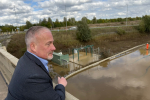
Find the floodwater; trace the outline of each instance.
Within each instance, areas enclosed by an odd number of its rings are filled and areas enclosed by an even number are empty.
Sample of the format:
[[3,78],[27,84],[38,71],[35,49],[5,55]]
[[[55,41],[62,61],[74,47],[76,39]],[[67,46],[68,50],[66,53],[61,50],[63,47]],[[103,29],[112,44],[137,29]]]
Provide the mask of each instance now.
[[54,82],[57,83],[57,77],[60,76],[64,76],[64,77],[72,73],[73,72],[78,70],[84,67],[90,63],[97,61],[99,61],[99,59],[100,59],[98,55],[89,53],[86,54],[85,52],[81,52],[79,53],[79,57],[78,59],[78,54],[74,54],[74,58],[73,60],[73,55],[70,55],[69,57],[69,61],[71,62],[65,63],[67,64],[61,66],[56,64],[52,62],[49,62],[49,66],[48,64],[50,71],[49,71],[51,76],[52,77]]
[[66,91],[67,91],[76,97],[81,100],[150,100],[150,69],[149,71],[150,65],[150,52],[143,47],[128,54],[115,59],[109,60],[102,63],[96,66],[86,70],[71,77],[67,80],[68,82],[68,86],[67,84]]

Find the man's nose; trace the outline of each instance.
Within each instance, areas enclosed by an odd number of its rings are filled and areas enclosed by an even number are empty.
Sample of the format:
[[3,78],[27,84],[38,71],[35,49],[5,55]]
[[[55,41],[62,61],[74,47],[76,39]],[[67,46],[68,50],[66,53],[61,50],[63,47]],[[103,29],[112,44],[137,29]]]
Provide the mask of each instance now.
[[53,52],[55,49],[56,51],[56,49],[53,43],[51,50],[52,48]]

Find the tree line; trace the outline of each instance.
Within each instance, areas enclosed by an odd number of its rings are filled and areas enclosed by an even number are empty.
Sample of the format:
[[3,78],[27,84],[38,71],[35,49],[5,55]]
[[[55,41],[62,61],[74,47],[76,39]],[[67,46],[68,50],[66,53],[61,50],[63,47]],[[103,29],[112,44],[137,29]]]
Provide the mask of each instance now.
[[[26,21],[26,25],[24,25],[17,27],[21,30],[19,31],[24,31],[25,29],[29,29],[30,27],[39,25],[40,26],[44,26],[49,28],[64,27],[65,27],[67,23],[67,26],[76,26],[78,22],[79,23],[81,21],[83,21],[87,23],[88,24],[98,24],[102,23],[117,22],[122,22],[127,20],[125,19],[127,18],[122,18],[106,19],[98,19],[95,17],[94,16],[92,20],[91,20],[86,17],[81,17],[83,18],[79,21],[76,21],[75,18],[71,18],[67,19],[65,16],[63,19],[63,21],[60,21],[57,19],[53,22],[51,18],[49,16],[46,20],[46,18],[40,19],[38,23],[31,23],[30,21]],[[16,31],[17,26],[16,28],[16,26],[5,24],[7,25],[1,26],[0,25],[0,29],[3,31],[1,32],[7,32]],[[140,20],[143,18],[141,17],[137,17],[133,18],[129,17],[127,19],[129,21]]]

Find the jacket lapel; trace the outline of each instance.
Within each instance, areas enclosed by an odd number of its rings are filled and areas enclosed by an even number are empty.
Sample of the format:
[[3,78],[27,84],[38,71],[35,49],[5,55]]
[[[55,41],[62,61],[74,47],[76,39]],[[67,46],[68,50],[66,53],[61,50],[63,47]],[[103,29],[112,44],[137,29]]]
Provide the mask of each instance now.
[[40,60],[31,54],[27,52],[25,52],[25,54],[27,57],[33,61],[39,66],[47,73],[50,78],[51,78],[47,70]]

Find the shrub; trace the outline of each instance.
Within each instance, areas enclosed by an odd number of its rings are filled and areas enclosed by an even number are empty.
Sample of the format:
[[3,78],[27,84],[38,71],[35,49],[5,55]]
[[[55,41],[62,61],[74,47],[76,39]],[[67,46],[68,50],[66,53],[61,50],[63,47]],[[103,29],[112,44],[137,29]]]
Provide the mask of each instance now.
[[76,35],[78,40],[82,42],[86,42],[91,40],[92,36],[91,37],[91,32],[86,22],[82,21],[81,21],[77,24],[77,28]]
[[118,35],[122,35],[125,34],[125,30],[121,28],[117,28],[116,32]]
[[150,33],[150,16],[145,15],[145,16],[142,17],[142,21],[139,25],[139,30],[141,33],[146,32],[146,33]]
[[26,46],[24,36],[25,38],[25,34],[14,34],[11,38],[11,40],[7,46],[7,51],[16,57],[19,58],[23,55],[26,50]]
[[145,31],[145,25],[143,21],[141,22],[140,23],[138,29],[140,33],[144,33]]
[[121,24],[124,24],[123,20],[122,22],[121,20]]

